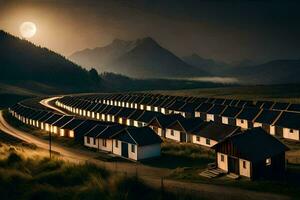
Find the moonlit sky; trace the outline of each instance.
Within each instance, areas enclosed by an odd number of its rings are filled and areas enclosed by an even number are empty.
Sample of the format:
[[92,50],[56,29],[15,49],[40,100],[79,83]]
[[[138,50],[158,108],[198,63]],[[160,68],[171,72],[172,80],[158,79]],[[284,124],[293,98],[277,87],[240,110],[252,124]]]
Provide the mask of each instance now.
[[22,22],[31,21],[36,24],[38,32],[35,36],[29,39],[36,44],[47,47],[66,56],[78,50],[106,45],[116,38],[127,40],[133,40],[137,38],[148,36],[152,37],[165,47],[180,56],[196,53],[203,57],[229,62],[247,59],[260,62],[276,59],[300,59],[300,2],[284,0],[280,1],[254,0],[243,1],[191,0],[180,1],[174,0],[119,0],[95,1],[87,0],[83,1],[75,0],[0,0],[0,28],[15,35],[20,36],[19,27]]

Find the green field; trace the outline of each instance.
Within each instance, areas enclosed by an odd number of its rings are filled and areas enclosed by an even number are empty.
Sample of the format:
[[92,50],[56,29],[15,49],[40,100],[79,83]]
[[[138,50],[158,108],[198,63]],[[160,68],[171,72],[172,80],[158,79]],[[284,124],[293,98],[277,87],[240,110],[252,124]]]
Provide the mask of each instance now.
[[287,102],[291,102],[300,103],[300,85],[280,85],[266,86],[260,85],[262,86],[241,86],[231,87],[209,88],[198,89],[182,90],[167,90],[169,91],[160,90],[150,91],[153,93],[167,94],[170,95],[189,96],[208,97],[235,99],[252,100],[267,100]]

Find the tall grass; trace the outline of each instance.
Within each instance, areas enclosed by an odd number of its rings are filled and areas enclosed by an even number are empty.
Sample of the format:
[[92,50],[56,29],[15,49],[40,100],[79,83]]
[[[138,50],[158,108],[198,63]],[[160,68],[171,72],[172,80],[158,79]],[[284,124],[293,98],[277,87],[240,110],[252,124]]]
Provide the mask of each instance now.
[[[132,199],[185,199],[185,196],[175,195],[167,192],[163,193],[159,190],[150,187],[137,177],[126,176],[123,174],[113,173],[101,167],[89,163],[79,165],[70,163],[55,159],[51,159],[40,157],[29,157],[22,154],[22,151],[17,151],[10,147],[3,145],[0,148],[2,153],[0,156],[0,200],[25,199],[44,199],[48,200],[57,199],[82,199],[86,200],[101,199],[107,200]],[[5,147],[6,152],[3,151]]]

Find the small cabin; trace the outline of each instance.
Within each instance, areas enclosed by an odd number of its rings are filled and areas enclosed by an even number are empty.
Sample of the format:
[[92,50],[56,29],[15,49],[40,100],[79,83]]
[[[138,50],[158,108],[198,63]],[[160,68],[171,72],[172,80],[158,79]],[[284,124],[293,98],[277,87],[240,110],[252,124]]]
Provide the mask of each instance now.
[[236,116],[236,126],[238,126],[244,129],[248,129],[253,127],[253,122],[258,115],[259,115],[262,110],[258,108],[252,107],[244,107],[240,113]]
[[237,174],[237,175],[249,178],[253,180],[263,178],[271,179],[276,178],[280,178],[284,177],[286,164],[285,157],[285,152],[289,149],[277,139],[269,134],[259,127],[260,128],[256,128],[250,129],[240,133],[232,135],[231,137],[227,137],[222,141],[212,147],[216,153],[216,163],[217,167],[225,171],[225,172]]
[[148,127],[137,128],[135,127],[129,127],[119,132],[114,136],[112,137],[113,141],[112,146],[113,144],[113,153],[120,156],[133,160],[141,160],[155,157],[159,157],[161,153],[161,145],[162,141],[158,135],[154,131]]
[[278,119],[279,115],[280,117],[281,111],[273,110],[263,110],[256,118],[254,121],[253,126],[254,127],[262,127],[264,130],[272,135],[275,135],[275,126],[272,124]]
[[176,121],[180,119],[183,119],[183,116],[178,114],[171,114],[169,115],[162,115],[154,117],[148,124],[148,126],[154,130],[159,136],[165,138],[166,136],[166,128]]
[[292,112],[285,112],[284,110],[276,122],[274,124],[276,131],[275,130],[275,135],[287,139],[299,141],[300,139],[300,113]]

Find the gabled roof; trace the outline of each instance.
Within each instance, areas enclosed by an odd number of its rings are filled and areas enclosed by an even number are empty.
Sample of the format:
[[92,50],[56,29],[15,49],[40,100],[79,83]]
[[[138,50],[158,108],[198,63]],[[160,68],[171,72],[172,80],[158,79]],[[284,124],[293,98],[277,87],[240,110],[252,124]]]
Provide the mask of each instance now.
[[275,123],[275,125],[280,127],[287,128],[296,129],[300,129],[300,113],[290,112],[283,111],[279,118],[278,119]]
[[273,122],[277,119],[281,112],[279,111],[267,110],[263,110],[257,117],[254,121],[260,123],[271,125],[273,124]]
[[38,118],[38,121],[43,122],[45,121],[53,115],[55,115],[51,112],[48,113],[40,118],[39,120]]
[[163,114],[161,113],[149,111],[146,111],[139,116],[141,117],[139,117],[135,120],[143,122],[148,123],[155,117]]
[[225,110],[226,106],[222,105],[214,105],[212,108],[207,111],[207,114],[212,114],[219,115]]
[[230,105],[232,101],[232,99],[225,99],[225,102],[224,100],[223,105]]
[[235,99],[234,98],[231,102],[230,106],[236,106],[239,102],[241,100]]
[[269,109],[273,106],[274,102],[270,101],[257,101],[256,103],[256,107],[265,109]]
[[176,128],[176,125],[178,125],[186,132],[190,132],[203,125],[204,121],[200,118],[183,118],[176,120],[174,123],[170,124],[167,128],[178,130]]
[[48,124],[52,124],[58,120],[63,117],[63,115],[55,114],[54,113],[51,117],[44,121],[44,122]]
[[106,126],[108,127],[101,132],[101,133],[96,136],[97,138],[101,138],[106,139],[111,138],[118,133],[126,128],[128,126],[122,125],[114,125],[110,126]]
[[287,110],[289,111],[293,111],[300,112],[300,104],[290,104]]
[[163,143],[161,139],[151,128],[147,127],[135,128],[137,127],[128,127],[114,136],[112,137],[115,139],[132,144],[135,144],[139,146],[145,146],[150,145]]
[[57,121],[52,124],[54,126],[62,127],[64,125],[71,121],[74,117],[72,116],[64,116]]
[[79,135],[83,135],[85,134],[94,127],[100,123],[98,121],[90,120],[86,120],[74,129],[75,132],[81,134]]
[[285,110],[289,107],[290,103],[276,102],[272,107],[273,110],[281,110],[281,111]]
[[200,106],[195,109],[195,111],[202,112],[206,113],[213,105],[214,104],[208,103],[202,103]]
[[171,124],[180,119],[181,119],[185,118],[181,115],[179,114],[172,114],[168,115],[160,115],[155,117],[150,121],[148,125],[150,125],[155,121],[159,124],[161,128],[166,128]]
[[136,110],[129,116],[127,117],[132,120],[136,120],[146,111],[142,110]]
[[73,130],[74,129],[78,126],[84,122],[85,122],[85,120],[74,118],[73,119],[61,127],[63,129]]
[[215,104],[222,105],[225,101],[225,99],[216,98],[213,102],[213,104]]
[[124,108],[120,109],[120,111],[114,116],[118,117],[121,117],[126,118],[130,116],[134,111],[135,113],[135,109],[129,108]]
[[254,120],[256,116],[260,113],[261,109],[254,107],[244,107],[240,113],[238,114],[236,118],[241,119],[247,120],[250,121]]
[[92,128],[86,133],[85,132],[85,136],[90,137],[94,137],[94,138],[98,135],[104,130],[108,127],[106,126],[101,125],[97,125]]
[[232,106],[227,106],[223,112],[222,111],[221,116],[227,117],[234,118],[241,112],[242,108],[240,108]]
[[220,141],[224,140],[225,138],[230,136],[240,131],[240,127],[225,124],[213,122],[207,122],[204,126],[200,127],[200,128],[193,131],[193,134],[195,134],[202,137],[214,140],[219,142]]
[[176,101],[178,100],[175,101],[166,108],[169,110],[178,110],[186,104],[186,103],[182,101]]
[[214,150],[224,143],[228,142],[232,144],[236,148],[239,153],[239,157],[253,162],[262,161],[266,159],[280,154],[288,150],[288,147],[287,147],[277,139],[269,134],[259,127],[257,128],[249,129],[241,133],[228,137],[224,140],[213,146]]

